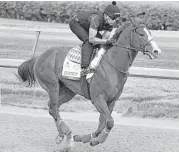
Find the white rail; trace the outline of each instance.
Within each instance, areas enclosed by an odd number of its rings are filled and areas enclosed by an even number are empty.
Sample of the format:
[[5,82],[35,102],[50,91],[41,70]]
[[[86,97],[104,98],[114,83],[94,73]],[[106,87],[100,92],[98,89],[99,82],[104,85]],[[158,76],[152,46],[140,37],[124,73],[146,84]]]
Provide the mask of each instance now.
[[[179,80],[179,70],[164,69],[152,68],[135,67],[131,67],[129,71],[130,75],[128,76],[135,77],[151,78],[168,79]],[[26,60],[10,59],[0,59],[0,67],[11,68],[17,68],[20,64],[24,62]]]
[[58,33],[71,33],[69,29],[67,28],[61,28],[63,29],[55,28],[47,28],[35,27],[33,28],[29,27],[31,28],[21,27],[14,27],[0,26],[0,30],[5,30],[20,31],[35,32],[43,32]]
[[[129,72],[130,74],[130,76],[135,77],[154,78],[167,79],[174,79],[178,80],[179,78],[179,70],[162,69],[150,68],[135,67],[131,67]],[[71,33],[69,32],[71,31],[64,27],[60,29],[56,28],[42,28],[38,27],[34,28],[16,27],[14,27],[0,26],[0,30],[6,30],[19,31],[36,32],[36,38],[32,51],[32,56],[34,56],[40,35],[41,32],[60,33]],[[12,68],[16,68],[25,60],[9,59],[0,59],[0,67]],[[172,33],[172,36],[177,37],[179,37],[179,30],[178,32],[174,32],[168,31],[170,32],[162,31],[151,31],[153,36],[156,37],[161,35],[162,33],[162,36],[166,37]]]

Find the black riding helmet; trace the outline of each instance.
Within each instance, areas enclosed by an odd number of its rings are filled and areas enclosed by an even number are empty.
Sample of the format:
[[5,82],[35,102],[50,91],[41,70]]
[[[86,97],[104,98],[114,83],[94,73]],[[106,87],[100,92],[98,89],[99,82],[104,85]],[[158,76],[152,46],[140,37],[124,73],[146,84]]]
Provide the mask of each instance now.
[[108,15],[112,20],[114,20],[118,17],[120,17],[120,11],[118,7],[117,5],[116,7],[116,1],[113,1],[112,4],[109,5],[105,8],[104,13]]

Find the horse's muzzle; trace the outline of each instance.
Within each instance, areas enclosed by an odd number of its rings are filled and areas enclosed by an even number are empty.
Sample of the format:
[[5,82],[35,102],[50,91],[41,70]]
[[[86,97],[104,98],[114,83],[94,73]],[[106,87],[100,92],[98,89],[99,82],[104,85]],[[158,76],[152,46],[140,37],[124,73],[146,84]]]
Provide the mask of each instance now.
[[157,48],[159,49],[155,49],[154,48],[153,53],[154,58],[158,58],[161,54],[162,53],[161,49]]

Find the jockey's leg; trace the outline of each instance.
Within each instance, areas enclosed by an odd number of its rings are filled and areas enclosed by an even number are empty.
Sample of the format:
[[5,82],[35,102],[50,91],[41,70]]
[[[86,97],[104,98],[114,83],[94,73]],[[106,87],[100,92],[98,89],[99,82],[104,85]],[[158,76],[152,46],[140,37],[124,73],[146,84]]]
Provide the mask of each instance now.
[[93,45],[87,40],[83,43],[82,48],[82,55],[81,62],[81,66],[82,70],[84,67],[85,69],[88,68],[88,67],[90,63],[91,56],[93,51]]
[[81,24],[74,20],[71,20],[69,24],[69,26],[72,32],[82,41],[83,41],[82,49],[81,64],[81,68],[83,69],[87,69],[87,68],[89,65],[91,57],[93,50],[93,46],[90,42],[89,44],[89,32],[80,25]]
[[87,87],[88,89],[86,78],[86,74],[88,70],[88,68],[90,61],[93,50],[93,47],[91,43],[89,43],[89,32],[84,29],[77,21],[73,20],[71,20],[69,24],[71,31],[82,41],[83,41],[82,49],[81,64],[81,69],[82,67],[80,82],[82,88],[82,92],[85,97],[88,98],[89,98],[89,93]]

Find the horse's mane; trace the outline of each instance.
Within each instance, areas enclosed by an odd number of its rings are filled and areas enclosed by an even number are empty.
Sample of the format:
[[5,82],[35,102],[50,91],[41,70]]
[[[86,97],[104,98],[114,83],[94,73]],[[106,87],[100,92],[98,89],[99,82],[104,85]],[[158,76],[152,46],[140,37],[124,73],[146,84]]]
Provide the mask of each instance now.
[[127,18],[125,17],[121,19],[123,24],[122,26],[119,26],[115,32],[115,33],[112,38],[115,42],[117,41],[121,33],[128,27],[132,24],[135,26],[139,25],[140,24],[144,24],[142,20],[143,19],[138,18],[140,17],[135,16],[133,17]]
[[118,28],[118,29],[121,28],[122,32],[130,25],[131,25],[131,22],[129,21],[125,21],[123,24],[123,26]]
[[123,24],[123,26],[120,26],[115,32],[115,33],[112,38],[115,42],[118,40],[119,36],[127,27],[131,25],[131,22],[129,21],[125,21]]

